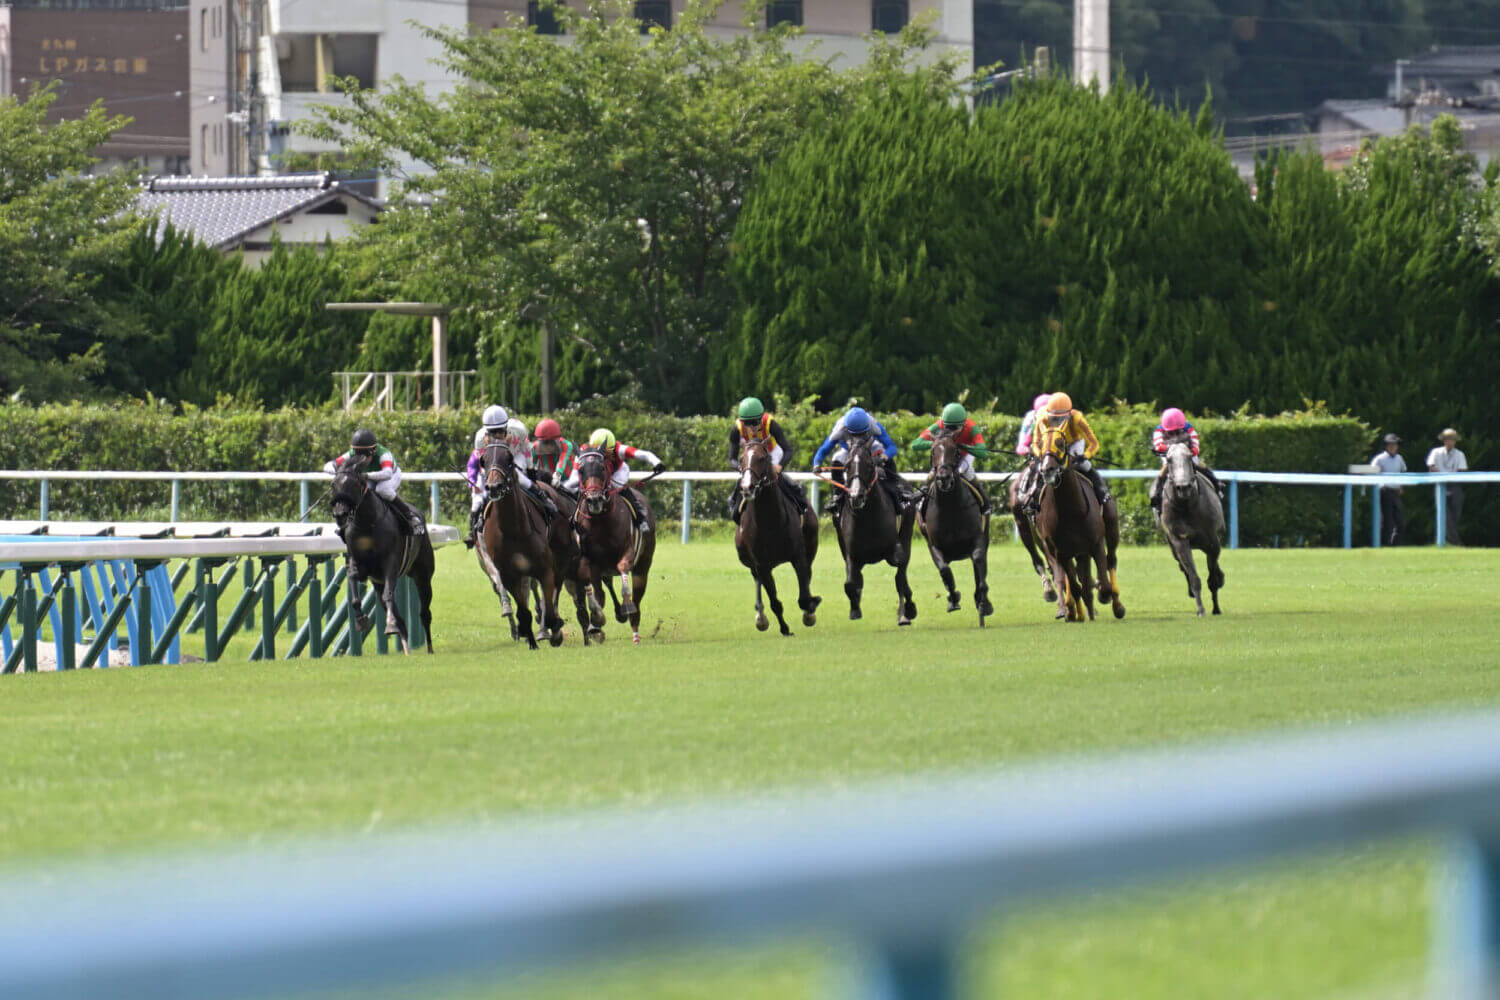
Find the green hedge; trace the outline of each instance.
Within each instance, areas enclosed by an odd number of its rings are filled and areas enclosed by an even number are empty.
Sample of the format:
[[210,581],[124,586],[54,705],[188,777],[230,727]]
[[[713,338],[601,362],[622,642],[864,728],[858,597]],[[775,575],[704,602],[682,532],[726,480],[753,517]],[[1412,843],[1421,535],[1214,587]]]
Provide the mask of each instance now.
[[[0,406],[0,468],[242,471],[314,469],[343,450],[356,423],[371,426],[407,471],[453,471],[466,462],[477,414],[391,413],[359,419],[331,409],[256,411],[217,409],[176,412],[162,405],[129,404],[120,406]],[[1315,410],[1270,417],[1242,414],[1197,419],[1207,461],[1221,468],[1339,473],[1368,454],[1374,434],[1362,421]],[[582,440],[594,426],[610,425],[621,440],[654,450],[672,469],[713,471],[726,468],[728,418],[670,416],[598,399],[557,413],[568,435]],[[1339,540],[1342,497],[1337,490],[1258,486],[1242,488],[1242,544],[1336,544]],[[186,520],[296,518],[298,488],[284,483],[183,483],[180,510]],[[51,510],[56,520],[165,516],[168,494],[166,485],[100,481],[51,484]],[[1156,417],[1147,407],[1117,406],[1090,419],[1101,440],[1104,464],[1124,468],[1153,468],[1148,439]],[[834,419],[805,402],[779,405],[778,415],[794,441],[794,468],[805,469]],[[1018,415],[978,412],[974,416],[1003,451],[981,467],[1005,472],[1020,464],[1009,452],[1020,424]],[[1147,542],[1153,532],[1142,482],[1119,485],[1128,539]],[[881,416],[902,447],[901,468],[920,470],[925,460],[905,447],[932,419],[902,411]],[[35,517],[37,498],[35,483],[0,481],[0,509],[15,517]],[[694,489],[695,516],[722,517],[728,486]],[[650,490],[658,511],[675,518],[681,487],[667,483]],[[467,505],[462,486],[443,487],[444,519],[457,520]],[[421,488],[414,485],[405,491],[415,500]]]

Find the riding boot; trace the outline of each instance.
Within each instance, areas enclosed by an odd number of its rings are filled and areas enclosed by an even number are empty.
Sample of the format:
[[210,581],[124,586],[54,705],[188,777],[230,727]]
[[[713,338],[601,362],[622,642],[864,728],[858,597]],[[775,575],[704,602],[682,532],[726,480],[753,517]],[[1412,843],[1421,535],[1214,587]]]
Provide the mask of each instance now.
[[398,495],[391,502],[404,534],[412,536],[418,536],[426,533],[425,522],[418,510]]
[[800,484],[782,475],[777,479],[782,492],[793,501],[799,514],[805,513],[808,508],[808,501]]
[[845,490],[838,488],[843,486],[844,477],[842,468],[837,468],[832,471],[831,478],[834,488],[830,491],[831,495],[825,507],[825,513],[836,516],[841,505]]
[[549,524],[559,514],[554,502],[534,484],[526,491],[536,500],[543,514],[544,524]]
[[885,474],[883,481],[888,487],[896,504],[898,512],[903,513],[915,506],[919,498],[918,493],[911,488],[900,474],[896,467],[893,459],[887,457],[883,463]]
[[1164,475],[1159,475],[1153,482],[1150,492],[1150,506],[1159,521],[1162,516],[1162,512],[1164,497]]
[[964,476],[966,482],[973,486],[980,500],[980,511],[983,516],[988,517],[991,513],[991,500],[989,495],[977,478],[977,477]]
[[636,519],[635,523],[638,531],[642,534],[648,534],[652,531],[646,516],[647,509],[643,495],[633,487],[626,487],[624,490],[636,512]]
[[1110,493],[1107,485],[1098,470],[1090,464],[1085,471],[1093,486],[1100,506],[1102,507],[1110,500]]
[[463,542],[467,548],[473,548],[477,542],[481,528],[481,522],[484,512],[484,507],[471,510],[468,535]]
[[1224,499],[1225,490],[1223,484],[1217,477],[1211,468],[1201,463],[1196,467],[1211,483],[1221,500]]
[[739,524],[741,518],[742,508],[742,492],[738,484],[733,489],[729,499],[729,510],[731,519],[735,524]]

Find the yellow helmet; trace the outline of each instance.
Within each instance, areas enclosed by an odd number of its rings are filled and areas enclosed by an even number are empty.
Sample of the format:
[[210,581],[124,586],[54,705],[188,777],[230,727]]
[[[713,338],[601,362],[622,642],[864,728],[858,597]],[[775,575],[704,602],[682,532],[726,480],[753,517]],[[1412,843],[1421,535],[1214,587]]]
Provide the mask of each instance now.
[[1046,409],[1049,413],[1056,414],[1069,413],[1073,408],[1073,404],[1069,395],[1064,392],[1056,392],[1051,395],[1046,404]]
[[616,446],[616,437],[608,428],[597,428],[591,434],[588,441],[588,446],[592,449],[598,449],[605,452],[612,452]]

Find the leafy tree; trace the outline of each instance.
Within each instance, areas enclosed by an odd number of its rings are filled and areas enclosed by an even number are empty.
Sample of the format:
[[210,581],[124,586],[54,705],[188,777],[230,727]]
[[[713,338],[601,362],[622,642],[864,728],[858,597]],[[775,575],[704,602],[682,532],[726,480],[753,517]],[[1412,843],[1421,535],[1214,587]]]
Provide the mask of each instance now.
[[350,106],[325,109],[313,133],[343,142],[347,156],[395,171],[415,161],[429,173],[406,176],[384,221],[364,236],[377,274],[393,286],[417,277],[441,282],[444,300],[462,305],[481,323],[490,356],[505,355],[544,332],[581,353],[581,370],[623,371],[657,407],[689,412],[702,408],[708,344],[728,320],[733,298],[725,267],[735,220],[756,175],[821,113],[845,100],[861,73],[886,71],[928,36],[916,30],[891,43],[872,68],[844,75],[792,53],[789,28],[726,35],[709,30],[718,4],[690,0],[671,30],[643,32],[625,0],[592,0],[582,9],[555,9],[569,37],[561,44],[518,23],[484,35],[427,28],[447,52],[446,67],[461,83],[449,93],[433,96],[418,84],[399,82],[380,94],[350,89]]
[[109,360],[128,356],[141,365],[141,325],[97,294],[98,276],[107,262],[126,251],[140,222],[126,214],[133,195],[123,174],[84,179],[83,175],[96,161],[90,153],[130,120],[107,115],[98,103],[80,118],[48,124],[47,113],[57,96],[51,86],[22,97],[0,97],[0,289],[0,391],[36,401],[93,396],[114,385]]

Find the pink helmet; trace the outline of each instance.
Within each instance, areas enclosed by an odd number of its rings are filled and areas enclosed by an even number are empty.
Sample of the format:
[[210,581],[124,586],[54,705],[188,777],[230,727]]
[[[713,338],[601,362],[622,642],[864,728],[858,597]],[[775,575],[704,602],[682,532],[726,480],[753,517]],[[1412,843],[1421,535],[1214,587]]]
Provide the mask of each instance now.
[[1035,411],[1041,411],[1046,405],[1050,397],[1051,393],[1040,393],[1034,399],[1032,409]]
[[1184,429],[1187,423],[1184,412],[1178,407],[1170,407],[1163,411],[1161,417],[1162,428],[1166,431],[1178,431]]

